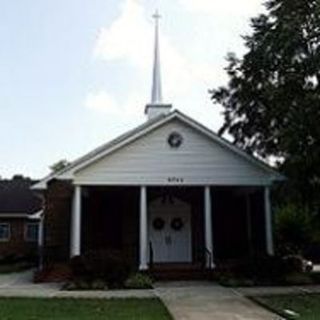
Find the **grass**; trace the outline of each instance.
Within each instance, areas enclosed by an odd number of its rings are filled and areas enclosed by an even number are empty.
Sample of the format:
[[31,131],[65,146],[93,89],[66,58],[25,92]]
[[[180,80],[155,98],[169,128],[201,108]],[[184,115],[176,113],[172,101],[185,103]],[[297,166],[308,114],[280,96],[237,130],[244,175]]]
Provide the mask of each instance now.
[[320,294],[302,294],[300,295],[294,294],[290,295],[276,295],[270,296],[254,297],[253,300],[284,317],[287,319],[312,320],[320,320]]
[[57,320],[124,320],[128,319],[133,320],[172,320],[172,318],[163,304],[157,299],[112,299],[108,300],[98,299],[46,299],[24,298],[5,298],[0,300],[0,319],[3,320]]

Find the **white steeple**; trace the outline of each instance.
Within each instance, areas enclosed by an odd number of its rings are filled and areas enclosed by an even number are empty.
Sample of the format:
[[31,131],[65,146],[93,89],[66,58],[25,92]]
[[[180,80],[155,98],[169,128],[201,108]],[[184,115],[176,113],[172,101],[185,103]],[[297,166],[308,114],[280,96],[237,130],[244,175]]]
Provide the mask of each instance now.
[[147,115],[148,119],[152,118],[161,114],[165,114],[169,112],[172,106],[168,104],[163,104],[162,99],[161,73],[160,66],[160,59],[159,36],[159,20],[161,17],[157,10],[153,16],[155,23],[155,33],[154,54],[154,58],[152,78],[152,83],[151,100],[150,104],[146,104],[145,112]]
[[155,35],[154,54],[153,75],[151,102],[153,104],[160,104],[162,103],[162,99],[161,78],[160,62],[159,41],[159,20],[161,17],[158,12],[157,10],[153,16],[155,20]]

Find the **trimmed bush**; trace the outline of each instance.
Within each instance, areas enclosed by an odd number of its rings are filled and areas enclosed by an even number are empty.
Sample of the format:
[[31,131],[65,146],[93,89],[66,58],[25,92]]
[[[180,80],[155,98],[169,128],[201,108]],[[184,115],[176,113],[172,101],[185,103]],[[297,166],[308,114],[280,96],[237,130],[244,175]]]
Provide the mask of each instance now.
[[151,289],[153,281],[152,280],[148,275],[140,273],[137,273],[132,275],[126,280],[125,285],[125,287],[131,289]]
[[280,279],[285,273],[285,268],[283,260],[281,257],[273,256],[275,257],[265,256],[257,256],[243,261],[234,267],[231,271],[231,273],[238,277],[243,278],[253,278],[263,280],[270,280],[272,281]]
[[302,256],[296,255],[289,255],[282,258],[283,260],[284,266],[284,270],[286,274],[297,273],[303,273],[305,268],[304,266],[305,264],[304,259]]
[[70,267],[72,271],[72,274],[73,278],[78,279],[82,279],[89,278],[90,276],[90,272],[88,269],[84,256],[76,256],[70,259]]
[[286,275],[285,274],[284,280],[285,284],[290,285],[309,285],[313,283],[313,281],[311,277],[307,274],[294,272]]
[[86,281],[92,281],[97,279],[101,279],[107,283],[109,287],[122,287],[125,281],[128,277],[130,273],[130,265],[123,255],[120,251],[108,250],[99,250],[95,251],[90,251],[83,255],[78,257],[72,258],[70,264],[72,271],[73,277],[76,279],[83,279]]

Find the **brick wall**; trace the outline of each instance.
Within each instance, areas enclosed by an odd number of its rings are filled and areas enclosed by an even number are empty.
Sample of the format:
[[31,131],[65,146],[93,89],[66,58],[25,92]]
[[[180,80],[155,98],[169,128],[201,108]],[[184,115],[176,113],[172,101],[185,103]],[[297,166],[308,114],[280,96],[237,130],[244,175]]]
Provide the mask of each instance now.
[[1,218],[0,223],[10,223],[10,239],[7,241],[0,241],[0,256],[13,255],[23,255],[21,256],[32,254],[36,254],[37,250],[37,242],[31,242],[25,240],[25,229],[26,223],[34,222],[27,219],[19,218]]
[[46,263],[59,262],[63,262],[69,260],[70,236],[70,223],[72,200],[73,187],[70,182],[54,180],[48,184],[48,188],[45,194],[45,206],[44,213],[45,217],[44,222],[44,233],[45,237],[44,244],[44,255]]

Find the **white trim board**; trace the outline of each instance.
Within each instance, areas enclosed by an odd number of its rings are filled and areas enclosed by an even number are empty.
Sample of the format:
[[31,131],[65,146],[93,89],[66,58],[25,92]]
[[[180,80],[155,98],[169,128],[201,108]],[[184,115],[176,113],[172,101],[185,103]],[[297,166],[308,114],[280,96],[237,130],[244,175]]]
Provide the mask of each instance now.
[[19,213],[1,213],[0,211],[0,219],[3,218],[7,219],[14,218],[19,218],[35,220],[39,219],[40,217],[35,216],[35,214]]

